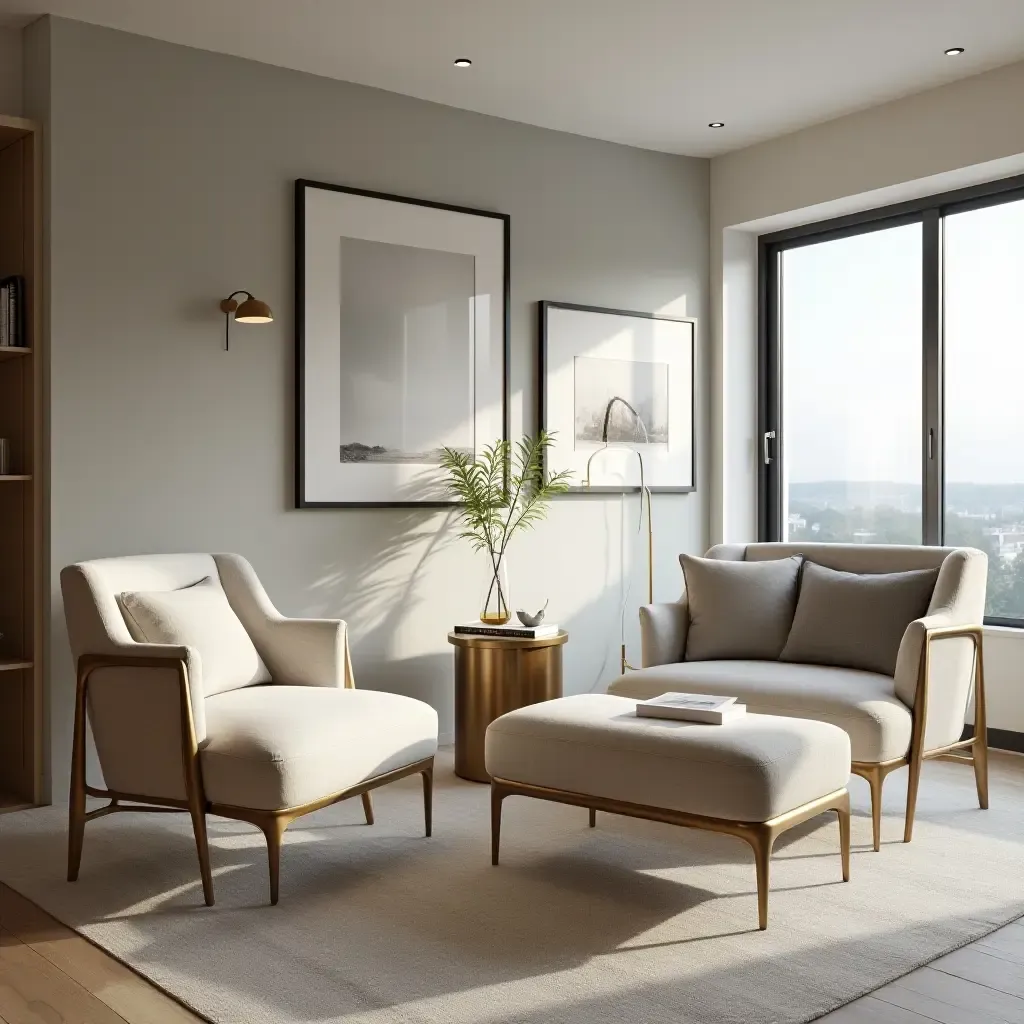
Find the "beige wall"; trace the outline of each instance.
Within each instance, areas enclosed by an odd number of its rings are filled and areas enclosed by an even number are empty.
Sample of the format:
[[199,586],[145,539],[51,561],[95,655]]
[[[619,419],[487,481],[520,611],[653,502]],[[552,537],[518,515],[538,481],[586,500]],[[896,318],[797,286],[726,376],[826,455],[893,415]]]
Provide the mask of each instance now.
[[[1024,63],[1018,63],[761,143],[711,160],[711,241],[710,442],[712,470],[709,525],[712,541],[747,541],[756,535],[756,478],[760,441],[756,416],[757,320],[757,234],[1024,172]],[[990,661],[991,726],[1024,732],[1024,638],[1016,631],[993,631]]]
[[22,34],[20,30],[0,28],[0,114],[19,116],[23,114],[22,91]]
[[[535,426],[536,301],[545,298],[707,317],[708,162],[635,150],[438,106],[396,95],[54,18],[30,30],[28,93],[49,121],[52,609],[49,671],[55,796],[62,799],[67,774],[73,679],[56,579],[59,567],[74,560],[122,553],[185,550],[237,550],[250,558],[279,607],[288,614],[342,616],[353,626],[355,670],[361,684],[420,696],[440,708],[443,732],[451,731],[451,654],[444,635],[452,623],[472,615],[479,597],[479,568],[443,513],[396,510],[298,510],[293,509],[292,181],[299,176],[500,211],[511,214],[513,432]],[[621,581],[636,570],[629,623],[643,594],[641,563],[624,550],[622,515],[635,516],[636,501],[603,497],[559,501],[548,522],[513,548],[510,573],[513,604],[551,602],[551,614],[572,633],[565,654],[567,692],[598,688],[617,673]],[[700,551],[706,544],[705,359],[698,352],[699,493],[656,499],[660,598],[679,594],[678,551]],[[270,302],[277,317],[268,327],[236,327],[230,354],[223,351],[218,298],[241,286]]]

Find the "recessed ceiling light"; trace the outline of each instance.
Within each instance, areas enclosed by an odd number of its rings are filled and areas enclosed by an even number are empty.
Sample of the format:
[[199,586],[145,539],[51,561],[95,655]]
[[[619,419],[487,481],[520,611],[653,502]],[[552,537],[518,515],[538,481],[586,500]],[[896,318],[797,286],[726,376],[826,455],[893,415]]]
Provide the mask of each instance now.
[[723,122],[718,121],[709,123],[708,127],[713,128],[721,128],[725,126]]
[[961,47],[953,47],[945,50],[944,53],[947,56],[954,56],[962,54],[965,52],[965,48]]
[[472,60],[468,58],[464,57],[454,59],[454,66],[461,68],[466,68],[472,66]]

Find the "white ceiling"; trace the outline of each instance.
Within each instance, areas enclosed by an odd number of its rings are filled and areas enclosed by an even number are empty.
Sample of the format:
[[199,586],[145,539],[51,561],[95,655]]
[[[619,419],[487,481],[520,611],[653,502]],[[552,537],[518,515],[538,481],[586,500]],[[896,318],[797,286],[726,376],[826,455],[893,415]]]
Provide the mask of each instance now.
[[[536,125],[667,152],[709,156],[1024,58],[1024,0],[527,0],[0,0],[0,22],[19,25],[48,12],[188,45],[363,84]],[[473,68],[459,71],[451,63],[459,55],[473,58]],[[950,59],[941,52],[949,46],[966,46],[964,55]],[[726,122],[725,129],[708,129],[714,119]]]

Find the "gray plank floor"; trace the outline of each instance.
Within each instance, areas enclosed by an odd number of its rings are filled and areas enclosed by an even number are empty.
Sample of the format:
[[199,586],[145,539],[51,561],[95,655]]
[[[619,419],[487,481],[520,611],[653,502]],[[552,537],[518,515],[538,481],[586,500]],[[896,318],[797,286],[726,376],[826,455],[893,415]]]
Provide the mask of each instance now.
[[821,1018],[822,1024],[974,1024],[1024,1024],[1024,923],[1018,920],[970,945],[948,954],[880,989]]

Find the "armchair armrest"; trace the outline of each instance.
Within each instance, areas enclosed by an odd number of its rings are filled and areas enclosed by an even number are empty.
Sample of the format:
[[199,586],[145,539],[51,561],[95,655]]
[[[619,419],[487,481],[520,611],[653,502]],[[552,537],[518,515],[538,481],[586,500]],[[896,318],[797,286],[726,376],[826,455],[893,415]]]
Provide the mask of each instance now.
[[641,641],[641,666],[648,667],[682,661],[684,655],[689,623],[688,602],[685,593],[677,602],[648,605],[640,607]]
[[341,620],[302,618],[287,618],[276,614],[265,618],[252,631],[252,637],[277,684],[353,688],[354,681],[349,648],[347,624]]
[[346,622],[334,619],[287,618],[277,610],[249,562],[236,554],[214,554],[214,558],[228,599],[266,664],[275,683],[283,685],[307,685],[346,688],[354,686]]
[[76,751],[81,750],[81,773],[84,786],[84,746],[87,715],[91,726],[106,785],[112,791],[165,800],[180,800],[186,797],[187,752],[193,755],[206,737],[205,703],[202,694],[201,661],[196,649],[185,646],[129,642],[111,645],[106,651],[82,655],[77,665]]

